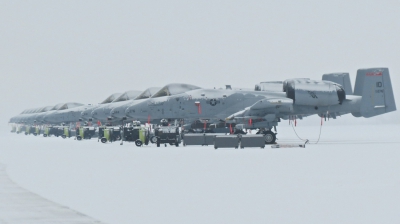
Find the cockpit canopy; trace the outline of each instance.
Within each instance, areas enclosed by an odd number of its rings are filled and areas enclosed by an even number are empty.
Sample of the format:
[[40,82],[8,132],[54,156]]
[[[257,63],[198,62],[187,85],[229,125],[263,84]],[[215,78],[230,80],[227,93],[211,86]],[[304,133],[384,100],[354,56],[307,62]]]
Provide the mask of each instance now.
[[43,107],[40,112],[45,112],[50,110],[54,107],[52,106],[46,106],[48,107]]
[[75,103],[71,102],[73,103],[61,103],[56,105],[52,108],[50,109],[53,110],[63,110],[72,108],[84,105],[84,104],[79,103]]
[[172,83],[174,84],[169,84],[165,86],[150,98],[155,98],[159,97],[175,95],[186,92],[192,90],[201,89],[200,87],[188,84]]
[[151,97],[161,89],[161,87],[152,87],[147,89],[134,99],[137,100],[142,99],[146,99]]
[[113,101],[120,96],[121,96],[121,93],[115,93],[113,94],[108,97],[103,101],[99,104],[105,104],[109,103]]
[[132,100],[136,98],[141,92],[142,91],[138,91],[130,90],[132,91],[127,91],[125,92],[117,98],[111,102],[114,102],[112,103],[119,102],[128,100]]
[[40,110],[43,108],[30,108],[32,109],[27,109],[22,112],[21,114],[28,114],[40,112]]

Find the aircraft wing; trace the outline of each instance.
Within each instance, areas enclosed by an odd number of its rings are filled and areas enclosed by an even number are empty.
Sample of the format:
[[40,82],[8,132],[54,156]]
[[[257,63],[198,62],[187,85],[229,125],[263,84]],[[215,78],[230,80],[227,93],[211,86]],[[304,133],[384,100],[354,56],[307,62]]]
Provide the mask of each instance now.
[[263,118],[269,114],[288,113],[290,113],[293,109],[293,100],[288,98],[275,98],[271,99],[263,99],[258,101],[251,106],[246,108],[243,110],[233,114],[227,117],[226,120],[239,119],[256,119]]

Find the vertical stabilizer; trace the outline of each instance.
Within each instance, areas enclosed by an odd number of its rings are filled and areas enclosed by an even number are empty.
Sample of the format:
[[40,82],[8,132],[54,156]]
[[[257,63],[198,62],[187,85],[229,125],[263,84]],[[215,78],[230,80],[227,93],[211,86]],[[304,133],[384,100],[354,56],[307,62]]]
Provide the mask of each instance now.
[[348,95],[352,95],[353,93],[352,87],[350,79],[349,73],[331,73],[329,74],[325,74],[322,76],[322,80],[324,80],[334,82],[340,84],[343,88],[347,96]]
[[397,110],[396,108],[393,91],[392,87],[388,68],[371,68],[369,69],[358,69],[357,74],[356,81],[354,91],[354,95],[362,96],[359,114],[352,114],[355,115],[360,115],[367,118]]

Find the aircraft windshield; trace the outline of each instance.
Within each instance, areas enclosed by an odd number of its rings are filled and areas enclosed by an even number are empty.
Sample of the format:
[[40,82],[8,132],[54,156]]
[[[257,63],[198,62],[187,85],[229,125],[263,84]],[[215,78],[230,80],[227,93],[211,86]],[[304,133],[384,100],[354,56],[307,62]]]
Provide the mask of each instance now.
[[30,113],[35,113],[40,112],[42,108],[39,108],[34,110]]
[[182,93],[192,90],[198,89],[202,89],[201,88],[193,85],[185,84],[170,84],[164,87],[151,97],[154,98],[166,96],[176,95]]
[[84,104],[76,103],[67,103],[63,105],[57,110],[63,110],[76,107],[81,106]]
[[135,97],[137,97],[140,93],[140,91],[128,91],[124,93],[113,101],[111,102],[118,102],[130,100],[135,99]]
[[50,110],[57,110],[63,106],[64,104],[65,103],[61,103],[56,105]]
[[134,99],[136,100],[141,99],[145,99],[149,98],[156,93],[162,88],[159,87],[152,87],[147,89]]
[[42,108],[43,109],[39,112],[45,112],[50,110],[54,107],[52,106],[49,106]]
[[115,93],[113,94],[108,97],[103,101],[99,104],[106,104],[111,102],[117,98],[122,94],[120,93]]

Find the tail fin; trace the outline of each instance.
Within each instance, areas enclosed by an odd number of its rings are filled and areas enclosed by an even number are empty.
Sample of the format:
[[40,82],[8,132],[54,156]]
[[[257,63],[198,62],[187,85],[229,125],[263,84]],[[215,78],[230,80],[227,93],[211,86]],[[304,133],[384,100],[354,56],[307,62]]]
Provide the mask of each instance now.
[[352,87],[350,79],[349,73],[332,73],[328,74],[324,74],[322,77],[322,81],[323,80],[334,82],[341,85],[345,91],[346,95],[352,95],[353,93]]
[[396,106],[392,87],[388,68],[372,68],[368,69],[359,69],[357,72],[356,82],[355,84],[354,95],[362,96],[360,107],[360,112],[352,115],[358,116],[360,115],[367,118],[397,110],[396,109]]

